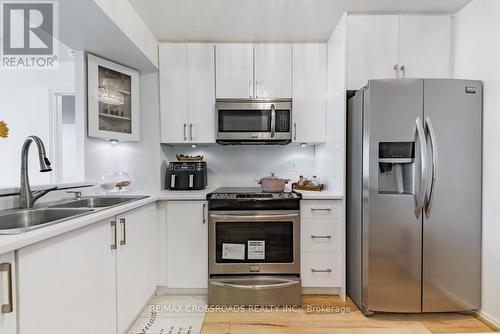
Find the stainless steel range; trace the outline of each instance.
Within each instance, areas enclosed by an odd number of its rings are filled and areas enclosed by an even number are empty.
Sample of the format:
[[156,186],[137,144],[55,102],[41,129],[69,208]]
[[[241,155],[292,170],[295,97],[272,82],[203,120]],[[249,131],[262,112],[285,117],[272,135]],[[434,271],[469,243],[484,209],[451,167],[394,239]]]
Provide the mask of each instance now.
[[269,193],[261,193],[261,188],[220,188],[207,195],[209,214],[209,270],[208,297],[210,305],[301,305],[301,299],[300,262],[299,263],[300,246],[299,242],[300,204],[301,195],[294,192],[273,194]]

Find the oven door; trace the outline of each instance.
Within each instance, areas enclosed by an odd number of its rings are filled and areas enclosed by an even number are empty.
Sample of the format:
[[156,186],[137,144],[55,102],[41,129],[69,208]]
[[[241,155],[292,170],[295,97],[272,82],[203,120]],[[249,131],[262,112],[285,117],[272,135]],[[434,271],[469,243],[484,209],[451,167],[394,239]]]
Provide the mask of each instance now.
[[291,101],[271,101],[255,100],[247,101],[219,100],[217,103],[217,142],[224,144],[239,143],[287,143],[291,141]]
[[211,211],[209,217],[209,275],[234,274],[300,274],[299,254],[300,249],[299,240],[299,231],[300,215],[299,211],[243,211],[219,212]]

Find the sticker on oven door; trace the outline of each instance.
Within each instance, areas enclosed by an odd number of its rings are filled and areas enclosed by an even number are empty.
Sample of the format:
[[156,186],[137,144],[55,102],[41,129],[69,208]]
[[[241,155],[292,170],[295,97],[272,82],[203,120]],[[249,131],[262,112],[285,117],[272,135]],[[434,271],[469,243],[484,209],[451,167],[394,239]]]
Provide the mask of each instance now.
[[235,260],[244,260],[245,258],[245,244],[241,244],[223,243],[222,246],[222,259]]
[[265,241],[248,240],[248,259],[251,260],[264,260],[265,258]]

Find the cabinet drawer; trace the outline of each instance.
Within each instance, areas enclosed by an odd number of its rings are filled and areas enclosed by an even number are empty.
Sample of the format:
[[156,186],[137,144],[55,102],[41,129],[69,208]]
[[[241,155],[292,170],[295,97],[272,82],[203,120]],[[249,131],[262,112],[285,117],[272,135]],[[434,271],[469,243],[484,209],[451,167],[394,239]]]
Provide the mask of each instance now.
[[301,218],[340,218],[341,214],[341,201],[331,200],[302,200],[301,203]]
[[330,221],[321,220],[320,222],[312,222],[302,221],[301,228],[301,251],[326,252],[338,252],[340,248],[339,221],[334,219]]
[[339,253],[313,252],[301,252],[301,271],[302,287],[340,287],[341,278],[340,257]]

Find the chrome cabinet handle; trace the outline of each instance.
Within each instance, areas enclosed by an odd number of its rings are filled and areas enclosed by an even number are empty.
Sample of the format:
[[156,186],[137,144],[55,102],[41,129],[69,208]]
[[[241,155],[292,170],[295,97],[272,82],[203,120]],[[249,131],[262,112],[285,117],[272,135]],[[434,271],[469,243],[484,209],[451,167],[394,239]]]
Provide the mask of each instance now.
[[74,199],[77,200],[81,199],[82,195],[82,192],[80,191],[66,191],[66,193],[71,194],[75,195],[74,196]]
[[273,104],[271,104],[271,138],[274,138],[275,134],[276,126],[276,116],[275,105]]
[[427,144],[424,129],[419,116],[415,121],[414,142],[418,137],[420,145],[421,161],[421,176],[419,193],[415,198],[415,214],[416,218],[419,218],[424,204],[426,189],[428,181],[428,170],[427,161],[428,157]]
[[111,250],[116,250],[117,248],[117,234],[116,225],[116,221],[111,221],[111,226],[113,238],[113,243],[111,245]]
[[203,206],[202,210],[203,224],[207,223],[206,222],[206,214],[205,216],[206,210],[206,203],[204,203]]
[[437,175],[437,167],[438,153],[437,149],[436,138],[431,119],[428,117],[426,117],[425,125],[425,129],[429,136],[430,141],[431,153],[432,158],[431,161],[431,182],[429,190],[426,194],[426,200],[425,214],[426,218],[430,218],[432,206],[433,199],[435,191],[435,186]]
[[120,218],[120,223],[122,226],[122,232],[123,230],[122,236],[122,240],[120,241],[120,245],[126,245],[126,219],[124,218]]
[[186,131],[187,124],[182,125],[184,126],[183,130],[184,140],[185,142],[187,140]]
[[401,65],[400,68],[401,74],[402,72],[402,76],[404,79],[405,75],[405,71],[406,69],[405,65]]
[[311,268],[311,272],[316,273],[331,273],[332,271],[333,270],[329,268],[323,269],[319,269]]
[[297,139],[297,127],[295,122],[294,124],[294,141],[298,140]]
[[311,238],[314,239],[330,239],[333,237],[330,235],[311,235]]
[[8,303],[1,306],[1,312],[4,313],[12,313],[13,311],[13,291],[12,264],[10,263],[3,263],[1,264],[0,265],[0,272],[5,272],[7,273],[7,277]]
[[193,131],[192,133],[193,126],[191,122],[189,125],[190,142],[191,141],[193,140]]
[[332,211],[332,208],[311,208],[311,211]]

